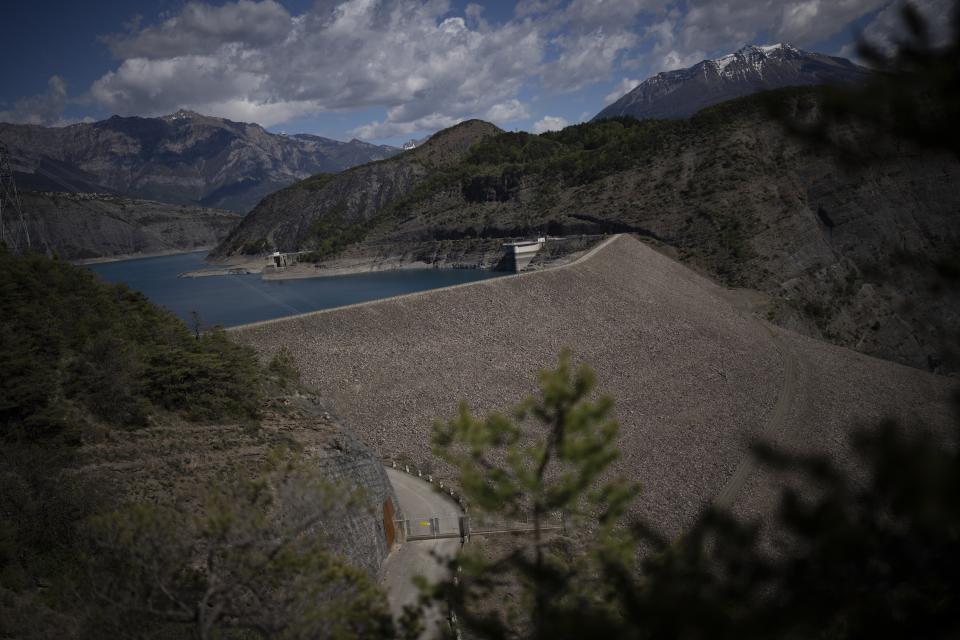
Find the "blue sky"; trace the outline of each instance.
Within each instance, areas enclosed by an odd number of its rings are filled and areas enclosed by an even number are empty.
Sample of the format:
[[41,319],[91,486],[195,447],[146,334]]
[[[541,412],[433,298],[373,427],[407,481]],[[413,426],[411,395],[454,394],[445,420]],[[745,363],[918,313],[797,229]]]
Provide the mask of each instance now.
[[[851,54],[854,36],[863,30],[880,38],[894,21],[900,0],[523,0],[519,2],[449,2],[445,0],[234,0],[230,1],[112,0],[93,2],[15,2],[4,8],[0,37],[3,82],[0,88],[0,120],[60,126],[85,119],[102,119],[113,114],[155,116],[183,107],[236,120],[258,122],[273,131],[304,132],[340,139],[359,138],[396,145],[474,116],[492,121],[504,128],[537,131],[591,118],[610,101],[650,75],[728,53],[744,45],[783,42],[829,54]],[[933,8],[945,0],[924,0]]]

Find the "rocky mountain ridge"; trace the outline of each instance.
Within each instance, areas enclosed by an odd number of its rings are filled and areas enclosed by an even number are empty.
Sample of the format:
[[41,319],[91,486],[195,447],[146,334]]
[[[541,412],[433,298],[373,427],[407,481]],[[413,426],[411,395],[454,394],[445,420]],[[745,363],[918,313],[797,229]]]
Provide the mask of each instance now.
[[714,60],[705,60],[689,68],[659,73],[646,80],[595,116],[594,120],[622,116],[663,119],[688,117],[702,109],[721,102],[767,90],[793,86],[805,86],[827,84],[848,84],[862,82],[869,71],[843,58],[804,51],[783,43],[766,46],[746,46],[735,52]]
[[457,164],[475,143],[502,132],[496,126],[477,120],[470,120],[436,134],[423,144],[387,160],[365,164],[335,175],[321,174],[295,184],[264,199],[211,255],[216,258],[239,254],[253,254],[275,249],[283,251],[306,250],[328,255],[362,237],[367,227],[376,221],[390,204],[399,201],[420,185],[430,174]]
[[140,255],[208,249],[221,241],[240,220],[240,215],[230,211],[185,205],[178,205],[128,198],[111,194],[91,193],[29,192],[21,193],[24,217],[32,243],[32,250],[69,260],[128,257]]
[[360,164],[394,155],[399,149],[354,140],[343,142],[306,134],[291,136],[271,133],[256,124],[240,123],[183,110],[158,118],[126,117],[114,116],[107,120],[58,128],[0,123],[0,139],[10,147],[15,176],[21,188],[41,191],[102,192],[175,204],[201,205],[245,213],[267,194],[318,172],[336,172]]

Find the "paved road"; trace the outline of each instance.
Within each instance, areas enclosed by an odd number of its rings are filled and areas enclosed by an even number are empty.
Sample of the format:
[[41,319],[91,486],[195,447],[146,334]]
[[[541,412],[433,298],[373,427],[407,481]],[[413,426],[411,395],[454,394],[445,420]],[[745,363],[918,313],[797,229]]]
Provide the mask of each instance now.
[[[385,564],[384,576],[381,583],[387,591],[389,604],[395,618],[402,614],[404,605],[416,603],[418,592],[411,582],[412,576],[421,575],[436,583],[447,576],[446,568],[438,558],[451,558],[461,546],[458,539],[445,539],[434,541],[420,541],[406,543],[390,555]],[[455,531],[456,519],[461,512],[458,504],[448,497],[437,492],[431,484],[408,474],[388,468],[387,474],[393,486],[399,503],[399,507],[414,529],[431,517],[441,517],[441,526],[444,531],[452,524]],[[435,608],[427,612],[426,621],[427,631],[422,638],[431,638],[439,636],[439,625],[445,624],[445,612]]]

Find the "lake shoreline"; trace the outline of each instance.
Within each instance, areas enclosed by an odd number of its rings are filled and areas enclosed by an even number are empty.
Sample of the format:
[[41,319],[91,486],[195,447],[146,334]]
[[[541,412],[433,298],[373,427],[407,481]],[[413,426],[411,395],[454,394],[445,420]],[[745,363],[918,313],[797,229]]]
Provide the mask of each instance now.
[[216,245],[212,245],[185,249],[174,249],[151,252],[147,252],[128,254],[119,254],[111,256],[105,256],[90,258],[70,260],[69,263],[77,266],[82,266],[102,264],[132,260],[180,255],[212,251]]
[[227,278],[204,277],[183,279],[182,274],[191,271],[206,272],[203,251],[184,254],[163,256],[145,260],[112,261],[86,266],[105,281],[125,284],[131,289],[143,293],[154,302],[188,322],[197,313],[205,326],[221,325],[227,327],[385,298],[496,277],[504,274],[478,270],[422,269],[385,270],[350,274],[338,274],[334,277],[265,280],[258,274],[237,273]]
[[[462,242],[431,241],[377,245],[360,245],[349,249],[337,256],[318,263],[295,263],[281,270],[276,270],[266,264],[268,256],[226,262],[223,258],[216,259],[214,268],[184,272],[181,277],[190,278],[247,274],[260,274],[263,281],[280,281],[318,279],[351,275],[413,270],[460,270],[493,273],[513,273],[503,268],[504,253],[502,239],[470,240],[468,247]],[[601,235],[553,238],[525,270],[535,271],[567,264],[574,261],[605,238]]]

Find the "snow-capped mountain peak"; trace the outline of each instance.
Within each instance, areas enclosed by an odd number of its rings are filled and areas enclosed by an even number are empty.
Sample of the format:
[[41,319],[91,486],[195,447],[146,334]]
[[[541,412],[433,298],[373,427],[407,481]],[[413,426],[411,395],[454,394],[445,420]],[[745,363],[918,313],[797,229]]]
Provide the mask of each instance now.
[[785,42],[767,45],[747,45],[734,52],[712,60],[705,60],[689,68],[659,73],[648,79],[598,114],[595,119],[628,115],[640,118],[683,118],[714,104],[760,91],[784,87],[823,84],[844,84],[863,81],[867,71],[845,59],[803,51]]
[[771,60],[782,60],[802,56],[803,52],[789,44],[778,43],[773,45],[748,45],[735,52],[713,60],[704,61],[700,64],[712,64],[722,74],[726,73],[728,69],[732,72],[742,72],[746,67],[761,74],[766,63]]

